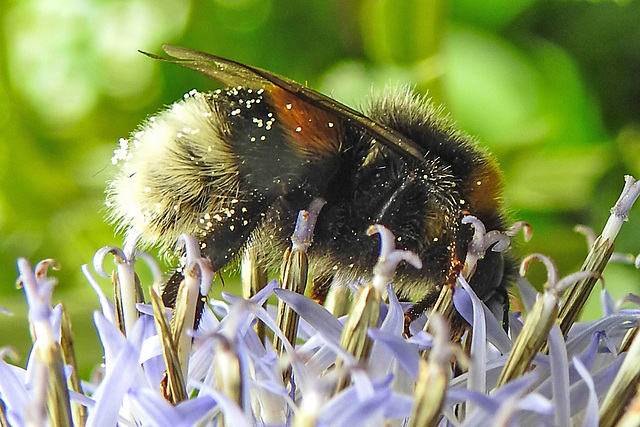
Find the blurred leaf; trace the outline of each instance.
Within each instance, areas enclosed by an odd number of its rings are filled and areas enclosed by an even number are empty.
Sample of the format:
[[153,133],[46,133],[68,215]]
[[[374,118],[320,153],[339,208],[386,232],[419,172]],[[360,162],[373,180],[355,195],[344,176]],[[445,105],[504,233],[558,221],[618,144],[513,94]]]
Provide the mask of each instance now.
[[505,179],[508,184],[505,190],[505,198],[511,206],[517,209],[529,209],[559,212],[569,210],[577,210],[589,205],[596,180],[602,175],[607,168],[610,160],[610,151],[604,146],[583,145],[579,150],[570,148],[554,147],[550,149],[525,150],[516,157],[505,172]]
[[535,0],[455,0],[451,2],[451,13],[454,20],[471,24],[488,29],[497,30],[509,24],[516,16],[524,11],[537,1]]
[[394,0],[362,0],[361,5],[361,34],[365,51],[370,58],[379,63],[397,63],[412,64],[436,54],[440,46],[444,26],[447,21],[446,12],[446,3],[442,0],[412,0],[403,2],[401,8]]
[[539,86],[540,90],[541,113],[550,127],[546,140],[549,145],[573,145],[577,148],[582,145],[601,141],[606,138],[600,117],[598,107],[594,99],[588,92],[584,85],[579,71],[573,59],[557,45],[538,39],[532,39],[529,53],[537,71],[540,82]]
[[82,1],[73,4],[58,2],[36,1],[17,3],[8,9],[6,19],[7,45],[7,57],[10,62],[9,73],[17,92],[22,95],[47,125],[53,127],[71,126],[88,114],[97,104],[102,95],[132,99],[139,98],[150,82],[154,65],[137,54],[137,50],[159,44],[182,31],[188,16],[188,0],[163,1],[110,2]]
[[507,146],[515,147],[538,142],[549,132],[549,123],[539,116],[540,106],[540,84],[539,77],[532,62],[512,45],[494,35],[467,28],[455,27],[447,33],[443,50],[446,71],[442,80],[443,88],[448,109],[460,127],[494,147]]
[[629,172],[635,176],[640,176],[640,123],[628,126],[622,129],[617,139],[617,146],[619,153],[619,158],[629,171]]

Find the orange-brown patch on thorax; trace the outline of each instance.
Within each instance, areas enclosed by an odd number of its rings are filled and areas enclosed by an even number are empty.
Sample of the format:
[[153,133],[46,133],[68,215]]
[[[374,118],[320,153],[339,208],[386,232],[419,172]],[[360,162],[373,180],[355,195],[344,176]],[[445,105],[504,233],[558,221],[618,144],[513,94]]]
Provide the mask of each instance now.
[[334,155],[341,149],[342,139],[341,119],[337,116],[297,97],[292,93],[275,86],[270,92],[271,102],[277,112],[277,117],[289,137],[289,141],[301,155],[308,158],[327,157]]
[[497,164],[495,161],[488,159],[472,170],[465,187],[465,192],[470,208],[470,212],[475,215],[480,217],[494,214],[499,210],[501,202],[500,195],[502,184],[502,176]]

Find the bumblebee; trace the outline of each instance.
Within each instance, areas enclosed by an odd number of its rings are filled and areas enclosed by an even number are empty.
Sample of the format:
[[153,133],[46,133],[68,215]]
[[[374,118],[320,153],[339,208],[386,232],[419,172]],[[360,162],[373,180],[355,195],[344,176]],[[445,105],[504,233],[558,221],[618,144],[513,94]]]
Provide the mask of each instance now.
[[[250,246],[257,245],[276,266],[289,243],[298,213],[318,197],[327,201],[318,216],[312,244],[308,252],[310,271],[313,277],[313,297],[322,301],[332,283],[347,283],[369,278],[377,259],[379,242],[365,233],[369,225],[376,222],[392,230],[398,247],[415,252],[422,260],[422,269],[400,265],[393,286],[399,297],[416,303],[414,312],[420,313],[434,302],[438,292],[464,260],[473,231],[460,221],[467,212],[482,220],[488,230],[506,230],[506,224],[501,205],[501,174],[495,161],[471,137],[456,128],[431,102],[404,89],[387,90],[371,100],[365,115],[313,90],[265,70],[185,48],[165,46],[164,50],[172,59],[146,55],[200,72],[226,88],[212,92],[191,91],[172,106],[150,118],[127,140],[122,140],[112,160],[119,165],[119,173],[111,183],[106,197],[112,220],[146,246],[158,246],[171,253],[179,235],[185,233],[196,236],[216,272],[234,261]],[[477,294],[494,312],[502,314],[506,307],[514,262],[509,254],[487,251],[470,282]],[[179,269],[172,274],[164,290],[165,303],[171,305],[182,277]]]

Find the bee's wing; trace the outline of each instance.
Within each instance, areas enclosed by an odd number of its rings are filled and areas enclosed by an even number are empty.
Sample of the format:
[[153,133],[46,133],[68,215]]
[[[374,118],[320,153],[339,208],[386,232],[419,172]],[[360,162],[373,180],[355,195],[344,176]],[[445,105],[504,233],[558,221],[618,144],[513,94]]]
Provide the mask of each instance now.
[[416,158],[420,160],[424,160],[424,152],[416,143],[388,127],[371,120],[359,112],[348,107],[318,92],[301,85],[291,80],[262,69],[246,65],[230,60],[185,48],[166,45],[162,47],[166,53],[177,60],[170,60],[143,52],[152,58],[176,63],[187,68],[194,70],[228,87],[241,86],[256,90],[263,89],[268,92],[272,92],[273,86],[277,87],[303,102],[320,109],[342,120],[345,125],[352,125],[366,132],[377,141],[404,156]]

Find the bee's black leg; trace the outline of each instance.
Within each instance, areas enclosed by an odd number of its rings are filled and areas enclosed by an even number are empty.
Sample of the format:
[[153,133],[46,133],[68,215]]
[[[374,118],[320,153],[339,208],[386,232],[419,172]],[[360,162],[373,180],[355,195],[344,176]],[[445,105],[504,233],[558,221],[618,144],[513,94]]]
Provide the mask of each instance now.
[[510,309],[509,294],[506,288],[504,288],[503,291],[504,302],[503,305],[503,314],[502,325],[505,332],[508,333],[509,331],[509,311]]
[[[236,256],[244,245],[262,218],[262,213],[266,211],[270,203],[263,197],[255,197],[252,202],[238,202],[228,210],[234,213],[213,225],[212,229],[204,238],[200,239],[201,253],[210,260],[213,271],[218,272]],[[176,270],[170,277],[162,291],[162,300],[166,307],[175,308],[176,299],[180,285],[184,278],[180,270]],[[199,323],[203,308],[206,301],[206,296],[200,295],[196,311],[194,330]]]
[[[173,309],[175,305],[179,288],[181,283],[184,279],[184,277],[180,271],[174,271],[162,291],[162,295],[161,295],[164,306]],[[207,297],[199,294],[198,302],[196,306],[195,320],[192,328],[196,329],[199,323]]]
[[422,300],[414,304],[405,312],[404,319],[404,333],[407,337],[411,336],[409,329],[409,325],[418,318],[430,308],[434,305],[440,293],[436,292],[429,295]]
[[174,308],[180,284],[185,279],[181,272],[175,270],[167,282],[162,290],[162,295],[161,295],[164,306],[167,307]]

